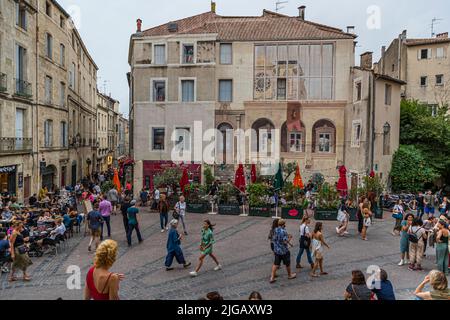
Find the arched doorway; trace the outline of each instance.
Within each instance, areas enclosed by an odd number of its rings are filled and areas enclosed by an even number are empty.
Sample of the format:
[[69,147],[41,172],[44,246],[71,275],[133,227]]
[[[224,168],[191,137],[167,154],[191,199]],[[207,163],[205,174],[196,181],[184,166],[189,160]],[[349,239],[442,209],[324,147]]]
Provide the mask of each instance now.
[[274,124],[269,120],[265,118],[262,118],[255,121],[252,126],[252,152],[266,152],[269,157],[272,150],[272,146],[274,137],[272,132],[275,128]]
[[216,151],[217,159],[217,164],[233,164],[233,148],[234,144],[233,143],[234,138],[233,127],[227,123],[223,123],[218,126],[218,130],[221,134],[216,141],[217,141],[217,153]]
[[43,170],[42,175],[42,187],[46,187],[49,191],[54,191],[55,187],[56,187],[54,183],[55,182],[55,178],[57,174],[57,170],[55,166],[53,165],[49,165]]

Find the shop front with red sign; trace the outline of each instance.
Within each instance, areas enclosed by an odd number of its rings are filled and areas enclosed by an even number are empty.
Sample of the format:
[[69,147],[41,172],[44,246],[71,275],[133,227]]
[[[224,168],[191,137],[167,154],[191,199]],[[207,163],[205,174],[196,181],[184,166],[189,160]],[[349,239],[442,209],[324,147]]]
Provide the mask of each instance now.
[[183,170],[186,168],[188,171],[189,181],[195,183],[201,183],[201,179],[202,167],[200,164],[184,164],[180,165],[169,161],[143,161],[143,184],[144,188],[152,190],[154,189],[154,177],[168,168],[173,168],[178,167]]

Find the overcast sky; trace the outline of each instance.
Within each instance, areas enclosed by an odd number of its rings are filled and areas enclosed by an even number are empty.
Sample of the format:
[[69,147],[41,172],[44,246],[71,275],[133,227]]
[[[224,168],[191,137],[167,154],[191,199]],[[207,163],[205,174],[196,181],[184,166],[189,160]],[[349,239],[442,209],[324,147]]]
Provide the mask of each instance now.
[[[59,0],[60,4],[78,21],[80,33],[89,51],[99,68],[99,78],[98,85],[100,92],[104,91],[104,81],[106,81],[106,93],[120,101],[122,113],[127,117],[129,101],[126,74],[129,70],[128,59],[129,38],[136,30],[136,19],[141,18],[145,29],[178,19],[198,14],[210,10],[210,0]],[[411,0],[291,0],[285,4],[281,4],[281,13],[293,16],[298,14],[297,6],[306,5],[306,19],[315,22],[343,29],[350,25],[355,25],[358,36],[357,58],[364,51],[374,51],[376,60],[380,57],[381,45],[387,45],[405,29],[408,29],[408,37],[430,37],[432,18],[444,19],[437,22],[435,28],[436,33],[450,31],[450,13],[447,0],[429,0],[425,1]],[[217,0],[217,13],[221,15],[244,16],[261,15],[263,9],[275,10],[276,0]]]

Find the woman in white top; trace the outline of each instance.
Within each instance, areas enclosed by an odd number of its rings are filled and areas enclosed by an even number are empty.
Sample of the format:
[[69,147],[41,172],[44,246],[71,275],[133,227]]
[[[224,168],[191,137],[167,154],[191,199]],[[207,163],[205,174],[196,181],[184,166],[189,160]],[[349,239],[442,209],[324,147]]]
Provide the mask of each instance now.
[[314,264],[311,273],[311,277],[318,277],[319,275],[315,273],[317,269],[320,268],[320,275],[325,275],[329,274],[323,270],[323,246],[326,246],[330,250],[330,246],[325,242],[322,231],[323,229],[323,225],[321,222],[317,222],[314,231],[312,235],[312,243],[311,243],[314,259]]
[[178,215],[177,221],[178,220],[180,220],[182,223],[184,234],[185,235],[187,236],[188,235],[185,223],[186,206],[185,197],[180,195],[179,202],[177,202],[175,206],[175,210]]
[[[398,213],[399,217],[397,219],[396,217],[396,222],[392,234],[395,236],[399,236],[402,227],[401,224],[403,220],[404,212],[403,204],[402,200],[398,200],[396,205],[394,206],[393,211],[394,215],[397,215]],[[400,216],[401,214],[401,218]]]

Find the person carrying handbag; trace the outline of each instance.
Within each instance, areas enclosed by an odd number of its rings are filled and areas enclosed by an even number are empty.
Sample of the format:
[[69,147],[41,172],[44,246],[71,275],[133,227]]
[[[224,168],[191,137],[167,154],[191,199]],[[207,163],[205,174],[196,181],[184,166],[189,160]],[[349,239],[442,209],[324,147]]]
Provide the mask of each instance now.
[[183,227],[184,235],[188,235],[185,223],[186,207],[187,205],[185,201],[185,197],[184,196],[180,196],[179,200],[176,204],[174,210],[173,217],[176,221],[177,220],[181,221]]
[[300,247],[299,252],[297,256],[296,262],[297,262],[296,268],[298,269],[302,269],[301,263],[301,259],[304,252],[305,251],[306,251],[308,262],[310,265],[312,270],[314,266],[314,263],[312,257],[310,248],[311,246],[311,234],[308,226],[310,223],[310,219],[308,216],[304,216],[300,227]]

